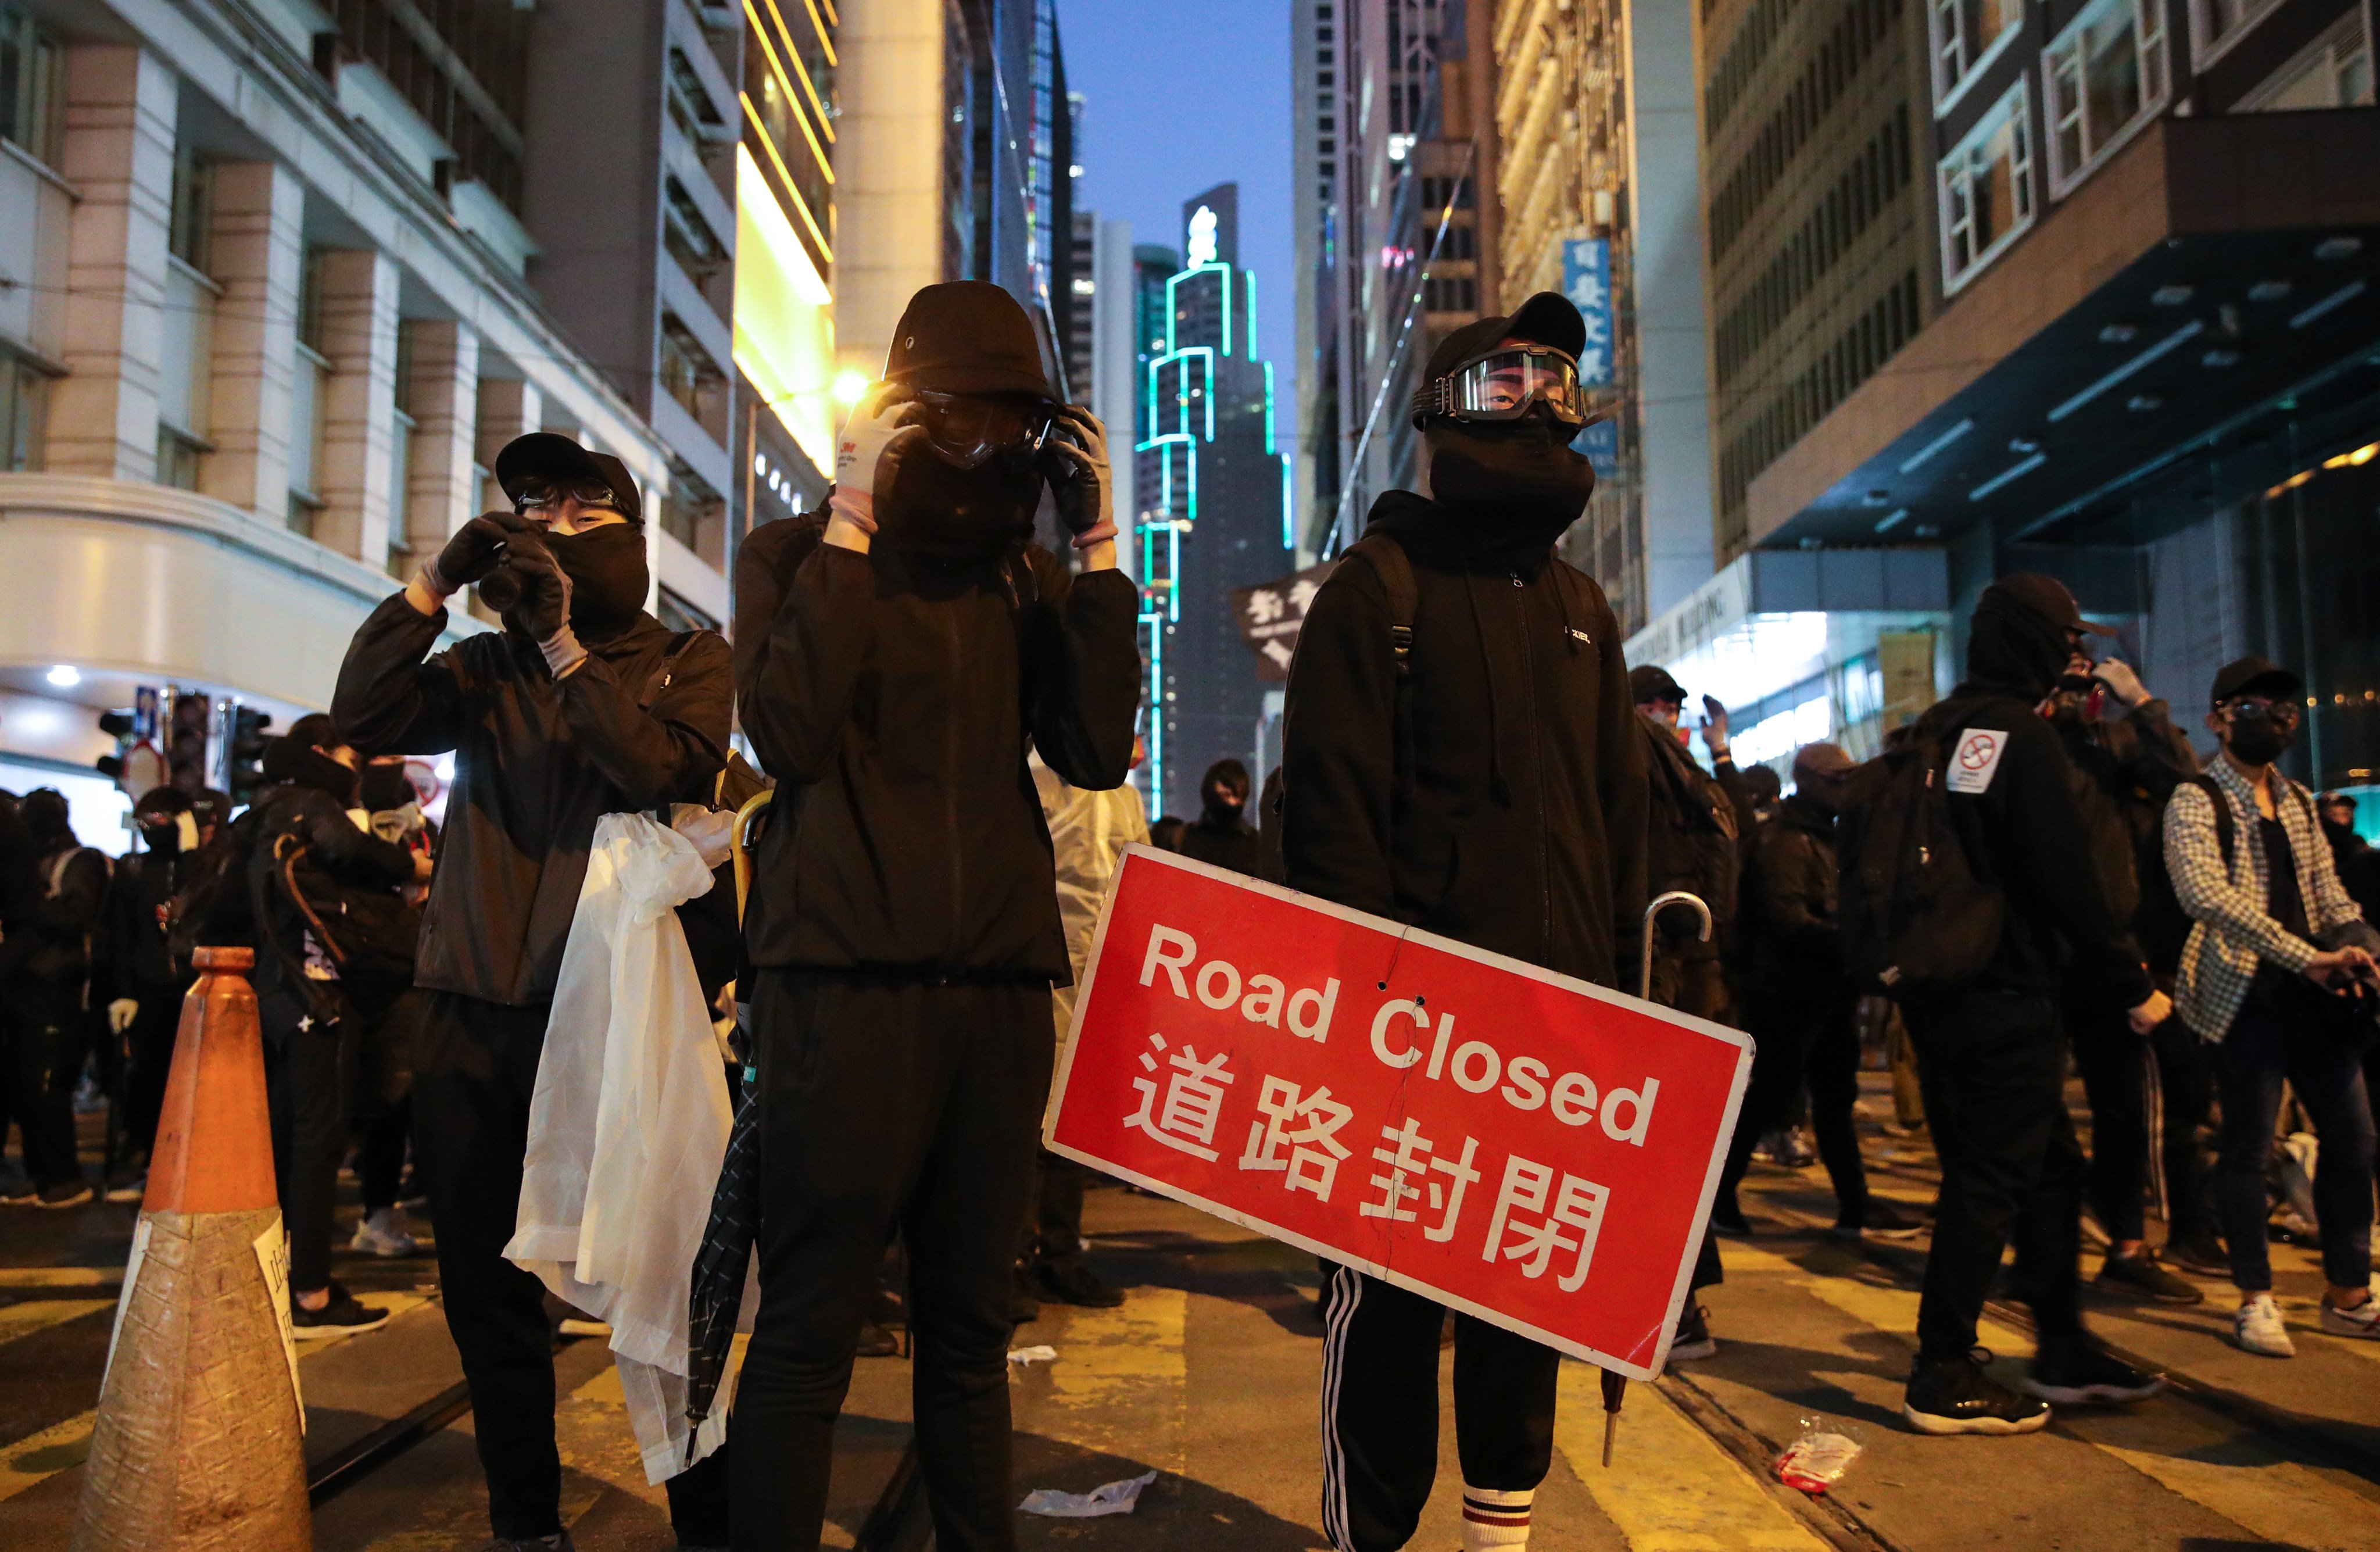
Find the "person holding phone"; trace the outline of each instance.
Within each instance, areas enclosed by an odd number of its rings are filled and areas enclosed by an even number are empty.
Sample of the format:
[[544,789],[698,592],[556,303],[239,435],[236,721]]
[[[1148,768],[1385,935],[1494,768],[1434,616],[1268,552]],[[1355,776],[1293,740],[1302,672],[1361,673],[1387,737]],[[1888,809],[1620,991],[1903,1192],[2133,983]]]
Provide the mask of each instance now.
[[2362,1058],[2371,1039],[2380,940],[2341,885],[2309,790],[2278,771],[2301,719],[2303,682],[2291,671],[2250,656],[2217,673],[2205,722],[2222,747],[2206,774],[2177,789],[2167,809],[2164,834],[2167,864],[2181,905],[2194,922],[2180,960],[2175,998],[2181,1019],[2210,1046],[2222,1107],[2216,1202],[2241,1303],[2234,1316],[2234,1342],[2251,1353],[2289,1358],[2295,1349],[2271,1291],[2265,1171],[2283,1082],[2289,1084],[2314,1123],[2322,1157],[2313,1186],[2326,1287],[2318,1316],[2320,1329],[2336,1336],[2380,1340],[2380,1308],[2371,1293],[2374,1128]]
[[[1027,314],[999,286],[963,281],[921,289],[896,326],[883,380],[862,395],[841,436],[829,512],[763,525],[738,553],[735,683],[742,724],[778,791],[757,851],[745,925],[761,1110],[760,1300],[731,1421],[734,1546],[740,1552],[816,1546],[825,1511],[833,1433],[886,1245],[897,1230],[907,1247],[917,1452],[938,1544],[946,1552],[1005,1552],[1016,1545],[1007,1363],[1017,1240],[1034,1194],[1036,1148],[1054,1058],[1051,987],[1072,976],[1051,852],[1026,748],[1075,788],[1112,790],[1130,770],[1140,685],[1137,588],[1117,569],[1106,431],[1089,413],[1054,401]],[[1030,541],[1045,490],[1078,558],[1075,567]]]

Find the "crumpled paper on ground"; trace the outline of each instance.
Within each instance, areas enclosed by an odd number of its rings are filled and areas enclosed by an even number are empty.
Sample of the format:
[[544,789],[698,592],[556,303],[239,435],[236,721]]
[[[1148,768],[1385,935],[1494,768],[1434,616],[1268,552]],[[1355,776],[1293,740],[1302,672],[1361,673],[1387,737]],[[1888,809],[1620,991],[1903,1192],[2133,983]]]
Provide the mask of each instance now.
[[1143,1490],[1154,1482],[1158,1473],[1153,1470],[1135,1478],[1106,1484],[1085,1495],[1052,1489],[1038,1489],[1027,1495],[1020,1505],[1020,1511],[1050,1517],[1085,1518],[1132,1512]]
[[1028,1367],[1037,1363],[1053,1362],[1058,1355],[1055,1348],[1044,1343],[1033,1346],[1012,1350],[1007,1354],[1007,1362]]

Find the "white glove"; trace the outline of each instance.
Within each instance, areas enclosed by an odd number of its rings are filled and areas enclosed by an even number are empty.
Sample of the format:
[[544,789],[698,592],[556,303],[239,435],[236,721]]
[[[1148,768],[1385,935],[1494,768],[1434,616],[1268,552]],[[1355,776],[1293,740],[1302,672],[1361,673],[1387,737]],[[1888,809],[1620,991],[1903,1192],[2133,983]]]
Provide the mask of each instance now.
[[1112,516],[1112,475],[1105,429],[1095,416],[1076,406],[1060,406],[1050,437],[1044,445],[1043,456],[1056,513],[1073,535],[1073,545],[1080,551],[1117,537]]
[[119,1035],[126,1033],[135,1021],[140,1004],[135,999],[120,998],[109,1002],[106,1009],[110,1032]]
[[2119,659],[2109,658],[2094,664],[2092,674],[2126,708],[2137,708],[2152,697],[2133,669]]
[[878,384],[861,397],[838,439],[831,506],[833,514],[871,536],[878,530],[873,503],[876,491],[890,484],[901,458],[925,433],[913,423],[919,406],[912,400],[889,398],[889,385]]

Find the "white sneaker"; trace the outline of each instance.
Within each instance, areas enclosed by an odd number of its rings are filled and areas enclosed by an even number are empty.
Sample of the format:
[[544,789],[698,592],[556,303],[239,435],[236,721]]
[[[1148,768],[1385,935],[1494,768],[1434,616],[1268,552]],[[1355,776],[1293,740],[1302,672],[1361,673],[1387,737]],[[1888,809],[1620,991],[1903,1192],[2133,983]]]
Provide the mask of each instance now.
[[2234,1340],[2243,1351],[2272,1357],[2286,1358],[2294,1357],[2294,1347],[2286,1328],[2279,1310],[2269,1292],[2258,1292],[2250,1297],[2234,1314]]
[[384,1258],[414,1255],[420,1251],[420,1243],[409,1233],[402,1209],[383,1206],[359,1221],[349,1248]]
[[2322,1301],[2320,1318],[2322,1329],[2329,1334],[2365,1339],[2380,1339],[2380,1295],[2350,1308],[2342,1309],[2332,1304],[2326,1297]]

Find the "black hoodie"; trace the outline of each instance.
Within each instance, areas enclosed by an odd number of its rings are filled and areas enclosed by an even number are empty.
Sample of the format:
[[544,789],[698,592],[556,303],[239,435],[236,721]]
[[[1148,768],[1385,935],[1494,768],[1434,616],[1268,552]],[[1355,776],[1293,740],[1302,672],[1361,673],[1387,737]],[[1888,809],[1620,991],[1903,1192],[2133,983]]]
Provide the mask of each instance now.
[[1965,777],[1966,791],[1954,780],[1948,797],[1949,815],[1979,878],[1997,883],[2007,896],[2006,923],[1998,951],[1979,981],[1984,989],[2035,994],[2054,993],[2066,968],[2127,1009],[2144,1001],[2155,989],[2138,945],[2112,906],[2095,858],[2092,831],[2077,794],[2077,775],[2057,730],[2037,709],[2058,683],[2071,652],[2058,625],[1989,589],[1973,617],[1969,648],[1970,678],[1924,717],[1923,726],[1941,739],[1954,773],[1970,734],[1997,734],[1998,761]]
[[[1549,554],[1550,535],[1524,552],[1491,556],[1465,548],[1461,522],[1436,503],[1406,491],[1389,491],[1375,503],[1366,535],[1392,538],[1410,559],[1417,592],[1409,683],[1400,692],[1387,596],[1377,571],[1360,560],[1342,563],[1317,594],[1304,624],[1286,695],[1282,838],[1291,887],[1606,986],[1633,985],[1646,885],[1646,780],[1616,619],[1596,582]],[[1400,694],[1408,699],[1409,733],[1400,728]]]

